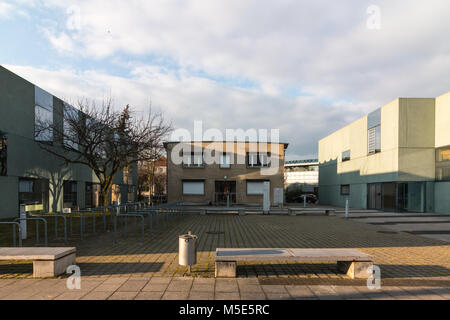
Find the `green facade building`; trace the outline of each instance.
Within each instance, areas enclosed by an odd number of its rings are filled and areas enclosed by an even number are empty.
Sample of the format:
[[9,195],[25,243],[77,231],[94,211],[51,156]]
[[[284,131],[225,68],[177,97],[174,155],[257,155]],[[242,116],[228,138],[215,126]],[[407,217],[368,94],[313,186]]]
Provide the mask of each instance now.
[[[53,122],[54,125],[63,125],[62,113],[65,103],[60,99],[4,68],[0,65],[0,219],[17,217],[19,213],[19,204],[25,204],[28,211],[61,212],[63,208],[80,208],[95,207],[99,205],[99,187],[98,180],[93,171],[87,166],[78,164],[66,164],[60,159],[52,155],[40,147],[40,143],[59,143],[53,136],[53,132],[36,132],[36,117],[43,117]],[[111,200],[122,203],[135,201],[137,181],[137,167],[128,174],[120,173],[115,177]]]

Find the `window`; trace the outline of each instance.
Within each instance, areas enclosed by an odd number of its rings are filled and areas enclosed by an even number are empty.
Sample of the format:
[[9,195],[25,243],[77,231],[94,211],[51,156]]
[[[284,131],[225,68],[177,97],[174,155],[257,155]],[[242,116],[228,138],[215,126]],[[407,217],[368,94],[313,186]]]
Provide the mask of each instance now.
[[378,109],[368,115],[368,153],[370,154],[377,153],[381,151],[381,109]]
[[251,181],[247,180],[247,194],[250,195],[263,195],[264,193],[264,182],[266,181]]
[[3,133],[0,130],[0,176],[6,176],[7,174],[7,134]]
[[44,179],[20,178],[19,181],[19,204],[24,204],[30,206],[34,206],[34,209],[30,209],[29,211],[34,211],[41,210],[48,211],[48,204],[49,184],[48,180]]
[[250,167],[269,167],[270,161],[270,157],[271,156],[266,153],[247,153],[247,166]]
[[135,200],[135,192],[136,190],[134,185],[128,185],[128,202],[134,202]]
[[203,153],[186,153],[188,154],[183,154],[183,166],[186,167],[203,167],[204,165]]
[[63,207],[66,208],[72,208],[76,206],[77,204],[77,182],[71,181],[64,181],[63,186]]
[[350,150],[349,150],[342,152],[341,158],[342,160],[342,162],[349,161],[350,159]]
[[53,96],[40,88],[35,86],[35,140],[42,142],[53,142],[53,128],[52,130],[53,122]]
[[69,148],[78,150],[78,141],[77,130],[76,124],[79,120],[78,110],[68,104],[65,103],[64,106],[63,132],[63,145]]
[[220,168],[230,168],[231,166],[231,156],[228,154],[222,154],[220,157]]
[[347,185],[341,185],[340,190],[341,195],[349,195],[350,193],[350,185],[346,184]]
[[204,181],[183,181],[182,184],[183,191],[183,195],[204,195]]
[[450,146],[445,146],[447,147],[440,148],[436,150],[436,180],[439,181],[450,181]]
[[94,208],[99,206],[100,185],[99,183],[86,182],[85,187],[85,203],[86,207],[90,208]]
[[436,156],[436,160],[437,162],[441,162],[450,161],[450,146],[447,147],[438,149],[437,152]]

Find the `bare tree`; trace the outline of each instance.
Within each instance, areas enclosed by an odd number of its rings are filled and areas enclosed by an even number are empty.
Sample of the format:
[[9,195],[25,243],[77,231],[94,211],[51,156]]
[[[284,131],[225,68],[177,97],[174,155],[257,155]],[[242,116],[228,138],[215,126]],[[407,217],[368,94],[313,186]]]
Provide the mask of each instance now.
[[67,163],[82,164],[92,169],[100,181],[100,202],[104,206],[108,205],[110,191],[116,174],[125,169],[126,172],[131,172],[131,168],[137,165],[137,161],[155,161],[159,156],[163,147],[163,140],[172,129],[172,125],[167,123],[161,113],[152,113],[151,107],[148,116],[140,116],[128,105],[120,112],[113,110],[112,99],[106,99],[98,106],[94,101],[82,100],[78,102],[78,110],[66,103],[60,115],[61,122],[55,121],[38,121],[35,134],[37,136],[51,132],[53,136],[53,143],[40,143],[41,148],[62,159]]
[[165,193],[166,185],[166,177],[165,164],[166,158],[162,156],[156,161],[148,162],[139,162],[138,174],[139,196],[142,197],[142,193],[147,190],[149,194],[150,201],[153,195],[161,196]]

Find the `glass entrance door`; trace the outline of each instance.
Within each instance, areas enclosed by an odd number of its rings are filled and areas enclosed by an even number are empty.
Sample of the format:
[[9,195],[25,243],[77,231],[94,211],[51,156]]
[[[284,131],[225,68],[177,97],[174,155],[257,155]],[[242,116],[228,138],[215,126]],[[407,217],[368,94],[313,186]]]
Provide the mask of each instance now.
[[232,204],[236,203],[236,181],[216,181],[215,184],[215,203],[221,205],[226,205],[227,203]]
[[382,208],[382,187],[381,183],[377,183],[373,184],[368,184],[368,189],[367,193],[368,197],[368,209],[379,210],[383,209]]

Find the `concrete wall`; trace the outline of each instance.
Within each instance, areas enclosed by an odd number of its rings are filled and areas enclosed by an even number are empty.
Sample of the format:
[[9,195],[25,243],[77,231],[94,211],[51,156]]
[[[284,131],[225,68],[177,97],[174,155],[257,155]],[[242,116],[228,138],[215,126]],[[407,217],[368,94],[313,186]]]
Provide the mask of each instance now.
[[[345,204],[345,199],[349,198],[350,206],[358,208],[365,208],[367,200],[367,183],[395,181],[398,177],[398,147],[399,125],[399,98],[381,108],[381,152],[374,154],[368,155],[367,116],[361,118],[319,141],[319,195],[320,203],[341,206]],[[341,184],[351,184],[350,196],[340,196],[340,188]],[[350,149],[350,160],[342,163],[341,153]]]
[[435,98],[400,98],[400,108],[399,141],[398,145],[399,149],[399,181],[429,181],[435,179]]
[[450,181],[444,181],[440,182],[435,182],[434,185],[434,194],[435,212],[440,213],[450,214]]
[[[18,184],[19,178],[44,178],[49,180],[49,211],[58,211],[62,210],[62,185],[64,180],[78,181],[78,205],[83,207],[85,203],[84,192],[84,182],[99,182],[92,170],[86,166],[76,164],[66,165],[62,161],[39,147],[39,143],[35,142],[34,137],[35,109],[35,89],[34,85],[6,69],[0,66],[0,131],[8,133],[7,177],[0,177],[0,218],[17,217],[19,208],[18,191]],[[62,124],[63,101],[53,96],[54,114],[54,123]],[[115,183],[122,183],[123,178],[121,173],[116,176]],[[53,145],[58,145],[56,140]]]
[[[168,143],[166,148],[167,150],[167,162],[168,200],[169,202],[181,200],[196,203],[203,203],[214,202],[215,196],[215,181],[224,181],[225,175],[227,181],[236,181],[237,203],[246,204],[261,204],[263,199],[263,195],[247,195],[247,190],[246,179],[253,179],[270,180],[271,190],[271,202],[273,202],[274,196],[274,188],[284,188],[284,144],[276,144],[273,149],[269,148],[274,162],[278,157],[279,166],[275,173],[270,175],[262,175],[260,168],[249,168],[244,164],[236,164],[236,155],[244,157],[249,150],[249,143],[242,144],[246,147],[239,151],[235,142],[228,145],[232,146],[234,161],[230,168],[220,168],[219,164],[207,164],[201,168],[186,168],[181,164],[173,164],[171,150],[178,143]],[[205,179],[205,195],[183,195],[182,190],[182,179]],[[210,142],[196,143],[194,141],[193,145],[201,146],[203,148],[209,148]],[[225,144],[219,143],[223,146],[218,150],[225,150]],[[227,146],[227,152],[231,151]]]
[[450,92],[447,93],[436,98],[435,115],[435,147],[441,147],[450,145]]
[[[434,98],[399,98],[381,108],[381,152],[375,154],[367,155],[367,116],[361,118],[319,141],[319,199],[320,203],[343,206],[347,197],[352,207],[365,208],[367,204],[367,184],[378,182],[407,181],[427,181],[424,192],[427,200],[426,210],[433,210],[433,198],[435,197],[433,183],[435,176],[435,124],[438,118]],[[350,184],[350,196],[345,196],[340,196],[340,188],[341,184]],[[341,153],[349,149],[351,153],[351,160],[342,162]],[[439,98],[442,106],[450,100],[450,95]],[[450,108],[441,107],[439,112],[444,115]],[[445,126],[447,119],[442,121]],[[442,144],[445,139],[441,138]]]
[[[435,148],[450,146],[450,92],[447,93],[436,98],[435,117]],[[450,214],[450,181],[445,181],[443,182],[436,182],[434,191],[435,205],[435,212]]]

